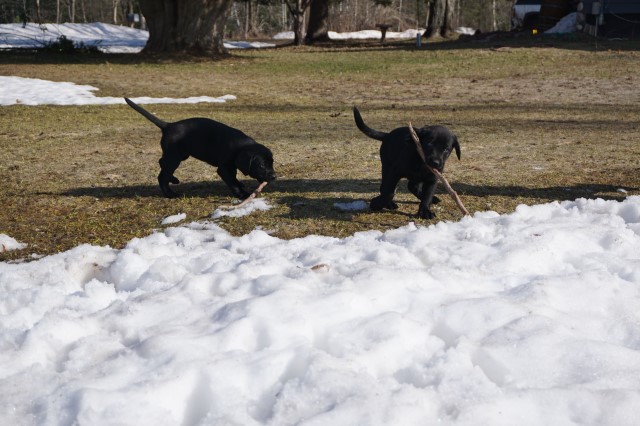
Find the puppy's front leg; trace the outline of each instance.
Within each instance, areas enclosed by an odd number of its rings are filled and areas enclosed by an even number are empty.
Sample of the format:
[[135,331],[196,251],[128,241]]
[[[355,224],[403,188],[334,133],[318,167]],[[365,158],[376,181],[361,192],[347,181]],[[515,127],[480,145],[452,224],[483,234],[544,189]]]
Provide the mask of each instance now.
[[251,194],[245,189],[243,184],[237,180],[236,176],[237,172],[236,168],[219,167],[217,171],[218,174],[227,185],[230,189],[234,196],[240,199],[245,199]]
[[[410,180],[408,184],[408,188],[411,193],[415,195],[418,199],[422,200],[424,194],[423,189],[423,182],[421,181],[414,181]],[[437,204],[441,201],[440,198],[433,194],[431,204]]]
[[421,199],[418,212],[418,216],[423,219],[431,219],[435,217],[435,213],[434,213],[429,209],[434,200],[434,194],[436,189],[436,185],[437,181],[433,175],[433,179],[428,179],[423,182],[422,187]]

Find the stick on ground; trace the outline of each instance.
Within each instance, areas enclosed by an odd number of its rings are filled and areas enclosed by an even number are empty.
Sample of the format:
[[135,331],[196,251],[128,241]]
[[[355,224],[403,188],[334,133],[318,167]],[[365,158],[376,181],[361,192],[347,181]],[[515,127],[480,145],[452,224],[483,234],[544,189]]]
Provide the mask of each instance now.
[[267,181],[260,183],[260,184],[252,194],[244,200],[238,204],[234,205],[223,205],[219,207],[220,209],[233,210],[241,207],[245,205],[255,198],[264,188],[268,183]]
[[437,177],[443,184],[448,192],[464,215],[470,216],[470,214],[463,204],[461,200],[457,194],[453,189],[448,182],[441,173],[437,170],[429,166],[426,161],[426,156],[423,150],[418,137],[410,121],[409,123],[409,130],[412,138],[416,146],[419,155],[423,161],[423,165]]

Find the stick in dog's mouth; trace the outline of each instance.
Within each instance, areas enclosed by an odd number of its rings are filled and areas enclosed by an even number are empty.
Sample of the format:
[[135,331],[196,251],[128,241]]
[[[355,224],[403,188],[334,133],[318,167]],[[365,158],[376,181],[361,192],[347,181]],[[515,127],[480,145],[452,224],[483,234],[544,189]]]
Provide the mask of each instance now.
[[257,196],[265,188],[268,183],[267,181],[264,181],[255,189],[253,193],[249,195],[246,199],[239,203],[235,205],[223,205],[218,208],[223,209],[231,210],[239,208],[247,204]]

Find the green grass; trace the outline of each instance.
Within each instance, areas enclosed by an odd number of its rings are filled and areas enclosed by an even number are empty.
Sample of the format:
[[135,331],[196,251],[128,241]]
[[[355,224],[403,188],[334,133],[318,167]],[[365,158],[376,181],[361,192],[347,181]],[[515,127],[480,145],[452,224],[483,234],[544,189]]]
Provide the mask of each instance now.
[[[401,182],[397,197],[401,208],[395,212],[340,212],[333,203],[371,199],[379,187],[378,143],[362,135],[354,125],[350,107],[358,105],[367,124],[382,131],[405,125],[446,124],[460,137],[463,161],[451,158],[445,174],[471,212],[490,210],[508,214],[520,203],[532,204],[583,197],[621,199],[627,194],[640,195],[640,87],[638,43],[629,41],[601,44],[596,52],[592,40],[544,39],[516,41],[435,43],[417,51],[410,42],[383,45],[371,42],[236,52],[224,60],[209,61],[198,58],[152,58],[133,55],[104,55],[64,57],[9,53],[0,53],[0,74],[95,85],[99,96],[169,96],[173,97],[237,95],[237,99],[223,104],[147,105],[151,111],[168,121],[194,116],[210,117],[241,129],[273,150],[280,179],[266,189],[264,195],[275,208],[246,217],[216,221],[236,236],[260,227],[283,239],[319,234],[343,237],[362,230],[395,228],[413,221],[424,224],[460,219],[460,212],[444,192],[434,221],[416,220],[417,203]],[[0,254],[0,260],[23,258],[31,254],[50,254],[85,243],[122,247],[131,238],[144,236],[161,227],[161,218],[184,211],[190,221],[206,221],[217,206],[232,201],[213,168],[195,160],[185,161],[176,173],[183,183],[175,188],[184,196],[172,200],[161,198],[157,183],[160,131],[127,106],[16,106],[0,107],[0,231],[30,245],[25,250]]]

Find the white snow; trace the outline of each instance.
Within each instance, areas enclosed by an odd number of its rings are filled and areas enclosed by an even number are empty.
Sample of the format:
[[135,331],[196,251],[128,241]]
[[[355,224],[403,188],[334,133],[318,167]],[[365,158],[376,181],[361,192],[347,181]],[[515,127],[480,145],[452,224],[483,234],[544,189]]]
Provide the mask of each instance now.
[[426,227],[411,224],[389,232],[367,231],[343,239],[315,236],[285,241],[258,230],[240,237],[232,236],[214,224],[189,224],[133,240],[122,250],[87,245],[25,264],[0,264],[0,424],[138,424],[405,425],[445,424],[460,425],[635,425],[640,393],[640,196],[621,201],[585,200],[518,207],[514,214],[479,213],[455,223],[443,222]]
[[177,223],[186,219],[186,213],[177,213],[179,214],[172,215],[165,218],[161,221],[161,224],[164,225],[173,224]]
[[148,39],[148,32],[128,27],[102,23],[80,24],[67,23],[61,24],[41,24],[29,23],[23,28],[23,24],[0,24],[0,48],[27,48],[42,47],[46,44],[57,41],[62,35],[77,44],[81,43],[87,46],[95,46],[100,50],[106,53],[137,53],[143,49]]
[[469,27],[460,27],[456,28],[456,33],[466,35],[474,35],[477,30],[473,28]]
[[235,218],[249,215],[257,211],[266,211],[271,209],[272,207],[269,203],[265,198],[255,198],[246,204],[240,207],[229,209],[231,208],[218,208],[212,213],[211,217],[214,219],[218,219],[222,217],[233,217]]
[[334,207],[335,207],[340,210],[347,211],[357,211],[364,210],[368,208],[368,204],[366,201],[362,200],[356,200],[356,201],[340,203],[341,202],[335,203],[334,202]]
[[246,41],[224,41],[225,48],[230,49],[235,49],[264,48],[268,48],[277,46],[273,43],[270,43],[254,41],[250,42]]
[[[362,30],[360,31],[339,33],[332,31],[328,31],[328,35],[329,39],[334,40],[363,39],[381,39],[381,30]],[[417,34],[421,34],[426,30],[422,29],[410,29],[402,32],[387,31],[385,37],[387,39],[416,39]],[[294,31],[283,31],[271,37],[276,40],[294,40]]]
[[4,252],[12,250],[19,250],[27,247],[27,245],[19,242],[13,238],[5,234],[0,233],[0,252]]
[[[63,35],[77,45],[81,43],[87,46],[94,46],[104,53],[138,53],[143,49],[149,36],[148,31],[128,27],[102,23],[80,24],[65,23],[61,24],[39,24],[29,23],[23,28],[23,24],[0,24],[0,49],[13,48],[28,48],[41,47],[49,43],[57,41]],[[224,45],[228,49],[263,48],[276,46],[271,43],[239,41],[225,41]]]
[[572,33],[576,31],[577,21],[578,12],[572,12],[561,19],[557,22],[555,26],[545,31],[545,33],[552,34],[561,34]]
[[[98,91],[98,88],[87,85],[77,85],[71,82],[56,82],[38,79],[9,76],[0,76],[0,105],[14,105],[18,104],[27,105],[92,105],[125,104],[123,97],[96,97],[93,92]],[[134,97],[130,98],[135,102],[142,104],[165,103],[198,103],[203,102],[220,103],[237,98],[232,95],[226,95],[219,97],[202,96],[183,98],[168,98]]]

